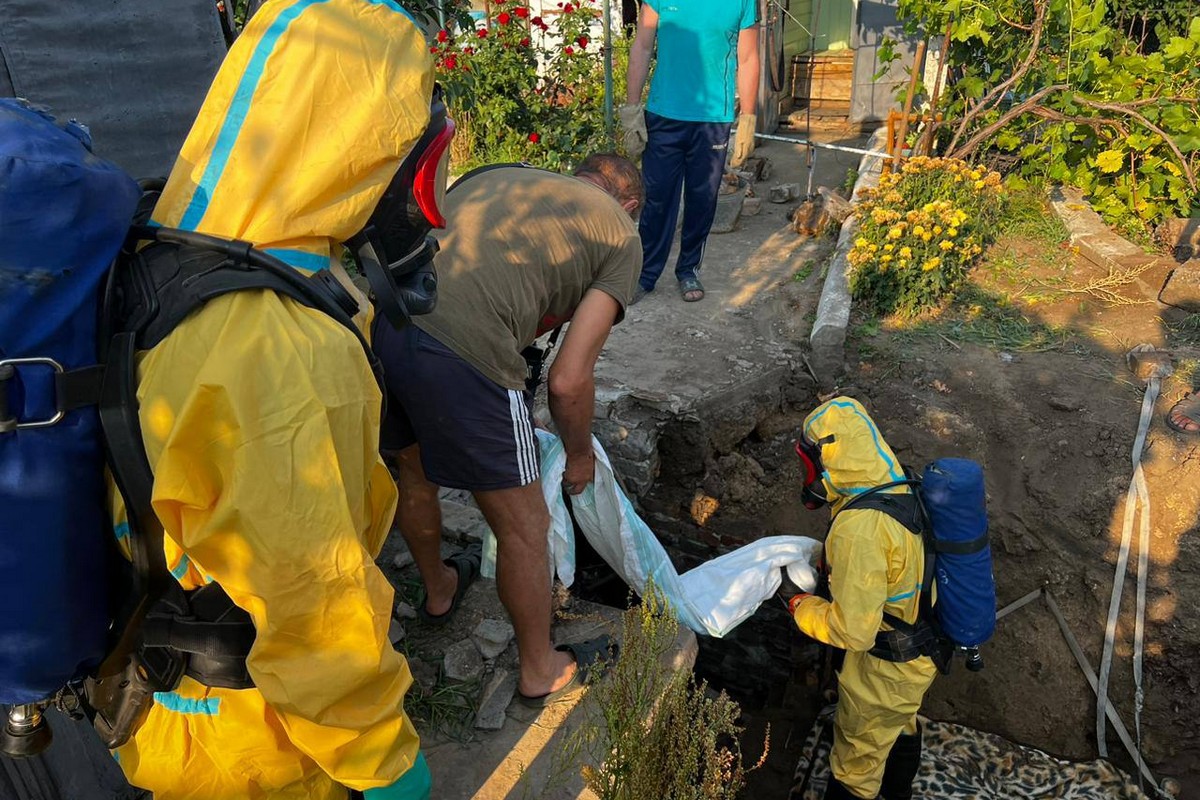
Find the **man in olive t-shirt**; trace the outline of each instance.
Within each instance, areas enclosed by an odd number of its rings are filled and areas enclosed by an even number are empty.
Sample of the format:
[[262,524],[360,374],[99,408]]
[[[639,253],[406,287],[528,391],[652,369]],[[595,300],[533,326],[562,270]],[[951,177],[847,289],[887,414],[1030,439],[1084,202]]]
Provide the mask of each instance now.
[[437,260],[439,297],[437,309],[398,331],[377,318],[372,345],[384,364],[389,401],[380,449],[394,457],[401,496],[396,519],[425,585],[426,597],[419,614],[427,623],[444,625],[478,571],[478,559],[461,554],[443,561],[440,555],[441,521],[438,486],[471,490],[497,539],[497,589],[514,625],[520,659],[519,697],[533,706],[553,702],[582,687],[585,669],[593,666],[601,647],[576,644],[556,651],[550,641],[551,604],[546,532],[550,522],[539,479],[539,459],[526,387],[527,365],[521,351],[542,335],[570,321],[548,376],[549,406],[567,455],[564,489],[579,494],[595,476],[590,432],[594,405],[594,366],[613,324],[621,320],[641,271],[642,250],[635,219],[643,198],[640,174],[630,161],[615,155],[594,155],[583,161],[573,177],[522,166],[488,168],[459,181],[446,196],[446,231]]

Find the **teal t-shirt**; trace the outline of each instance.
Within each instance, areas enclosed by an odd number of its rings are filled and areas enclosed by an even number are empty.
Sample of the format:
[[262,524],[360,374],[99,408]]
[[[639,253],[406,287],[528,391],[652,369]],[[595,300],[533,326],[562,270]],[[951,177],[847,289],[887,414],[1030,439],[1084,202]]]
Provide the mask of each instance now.
[[740,31],[757,23],[757,0],[644,0],[658,15],[656,66],[651,81],[647,109],[653,113],[676,120],[702,122],[732,122],[734,118],[737,65],[737,44]]

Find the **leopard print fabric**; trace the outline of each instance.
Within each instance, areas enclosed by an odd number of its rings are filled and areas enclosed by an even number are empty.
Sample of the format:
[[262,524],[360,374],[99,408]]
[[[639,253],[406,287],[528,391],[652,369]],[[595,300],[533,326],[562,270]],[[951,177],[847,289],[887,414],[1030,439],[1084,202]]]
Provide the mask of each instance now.
[[[914,800],[1135,800],[1147,800],[1148,796],[1138,789],[1136,781],[1106,761],[1074,762],[1058,759],[1035,749],[1015,744],[995,735],[948,723],[923,720],[923,748],[921,769],[914,783]],[[829,774],[829,753],[832,741],[832,706],[822,712],[806,740],[789,800],[822,800]]]

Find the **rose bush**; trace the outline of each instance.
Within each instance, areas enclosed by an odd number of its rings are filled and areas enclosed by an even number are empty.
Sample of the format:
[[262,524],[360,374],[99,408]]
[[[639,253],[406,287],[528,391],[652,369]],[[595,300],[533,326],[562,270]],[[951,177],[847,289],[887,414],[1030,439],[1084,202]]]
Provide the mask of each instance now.
[[882,176],[876,189],[866,191],[858,210],[860,222],[857,237],[848,257],[851,267],[849,281],[852,295],[877,313],[910,316],[939,303],[945,295],[958,287],[982,252],[1003,211],[1004,188],[999,174],[955,159],[919,157],[904,162],[900,170]]
[[[438,80],[446,90],[448,107],[459,128],[452,154],[454,171],[461,172],[481,164],[523,161],[557,171],[569,168],[591,151],[615,149],[605,130],[603,56],[600,46],[589,38],[590,25],[598,16],[595,0],[558,3],[559,11],[548,20],[533,14],[528,4],[519,0],[494,0],[491,25],[477,30],[438,32],[430,48],[435,58]],[[614,96],[622,97],[627,48],[623,40],[614,47]]]

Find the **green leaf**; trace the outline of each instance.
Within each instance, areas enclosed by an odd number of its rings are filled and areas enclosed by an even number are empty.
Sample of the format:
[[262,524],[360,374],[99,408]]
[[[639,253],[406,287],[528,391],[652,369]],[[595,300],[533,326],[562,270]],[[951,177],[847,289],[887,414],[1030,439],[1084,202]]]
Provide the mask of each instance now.
[[1162,53],[1165,59],[1172,61],[1178,60],[1187,56],[1193,52],[1197,46],[1197,42],[1189,38],[1172,37],[1162,49]]
[[1121,169],[1124,164],[1124,155],[1122,151],[1118,150],[1107,150],[1098,154],[1095,159],[1096,166],[1101,172],[1108,173],[1114,173]]
[[1185,133],[1178,134],[1172,139],[1181,152],[1188,153],[1200,150],[1200,126],[1193,126],[1192,130]]

